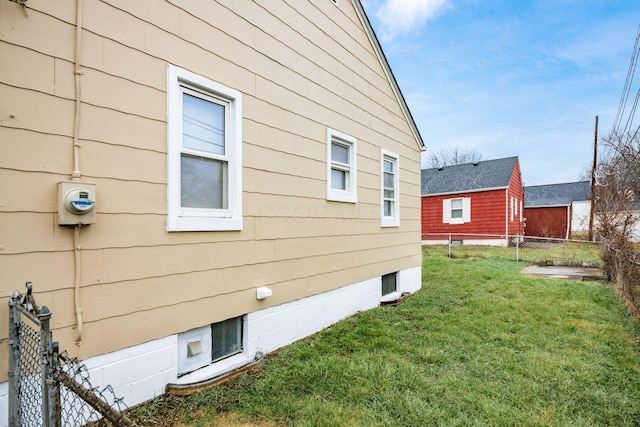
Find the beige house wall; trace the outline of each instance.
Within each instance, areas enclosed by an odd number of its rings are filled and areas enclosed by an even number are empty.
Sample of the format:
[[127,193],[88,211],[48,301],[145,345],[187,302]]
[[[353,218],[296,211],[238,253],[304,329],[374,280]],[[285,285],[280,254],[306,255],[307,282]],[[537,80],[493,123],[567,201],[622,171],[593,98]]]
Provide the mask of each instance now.
[[[84,181],[97,184],[97,222],[80,230],[82,345],[75,345],[77,336],[74,300],[74,229],[57,225],[57,182],[69,180],[72,171],[75,87],[73,62],[76,31],[76,1],[28,0],[28,17],[17,4],[0,0],[0,340],[0,381],[6,381],[8,296],[31,280],[39,305],[47,305],[53,313],[54,338],[74,356],[90,357],[322,292],[388,273],[420,265],[420,148],[351,1],[342,1],[337,8],[331,1],[156,1],[84,0],[81,60],[80,163]],[[243,231],[167,232],[167,64],[176,65],[243,93]],[[338,130],[357,139],[358,203],[352,204],[326,201],[326,128]],[[380,227],[380,148],[400,155],[401,226]],[[262,302],[255,299],[255,288],[269,285],[274,295]]]

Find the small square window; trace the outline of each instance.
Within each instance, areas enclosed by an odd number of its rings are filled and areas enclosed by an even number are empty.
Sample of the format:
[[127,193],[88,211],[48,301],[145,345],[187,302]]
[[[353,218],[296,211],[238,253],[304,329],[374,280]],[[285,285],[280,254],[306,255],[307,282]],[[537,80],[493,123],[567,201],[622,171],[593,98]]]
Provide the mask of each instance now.
[[357,173],[356,164],[356,139],[335,130],[328,129],[327,134],[327,200],[356,203],[357,199],[356,177]]
[[382,296],[387,295],[397,291],[397,273],[391,273],[382,276]]
[[463,206],[462,199],[453,199],[455,200],[451,200],[451,218],[454,219],[462,219],[463,217]]
[[216,361],[242,352],[242,317],[236,317],[221,322],[215,323],[211,325],[212,341],[212,361]]
[[471,198],[452,198],[452,199],[443,199],[443,223],[454,224],[463,224],[471,221]]

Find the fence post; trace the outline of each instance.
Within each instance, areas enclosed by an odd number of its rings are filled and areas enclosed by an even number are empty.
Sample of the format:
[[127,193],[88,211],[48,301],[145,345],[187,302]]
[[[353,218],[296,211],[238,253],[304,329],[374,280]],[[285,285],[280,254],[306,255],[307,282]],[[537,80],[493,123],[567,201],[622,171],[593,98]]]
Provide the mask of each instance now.
[[516,262],[519,262],[519,248],[520,234],[516,235]]
[[51,411],[50,391],[53,386],[52,376],[50,359],[52,336],[50,329],[50,320],[53,313],[45,306],[40,309],[38,316],[40,323],[40,350],[41,364],[42,386],[42,409],[43,427],[52,427],[56,425],[51,418],[53,411]]
[[448,240],[448,257],[451,258],[452,244],[452,237],[451,233],[449,233]]
[[49,391],[49,398],[50,416],[52,420],[51,427],[61,427],[62,423],[62,405],[60,393],[60,384],[56,377],[57,372],[60,368],[59,355],[59,342],[52,342],[50,348],[49,357],[50,369],[48,373],[47,378],[50,384]]
[[614,265],[615,269],[616,280],[618,281],[619,285],[619,292],[621,297],[624,297],[625,295],[626,276],[624,273],[625,269],[624,262],[624,258],[623,260],[624,254],[621,252],[616,252],[615,261]]
[[18,363],[20,359],[19,348],[20,350],[20,336],[19,332],[20,322],[20,314],[15,307],[19,304],[20,295],[18,291],[14,291],[8,303],[9,307],[9,338],[8,342],[9,346],[8,363],[8,397],[9,427],[14,427],[21,426],[18,395],[18,386],[20,375],[20,364]]

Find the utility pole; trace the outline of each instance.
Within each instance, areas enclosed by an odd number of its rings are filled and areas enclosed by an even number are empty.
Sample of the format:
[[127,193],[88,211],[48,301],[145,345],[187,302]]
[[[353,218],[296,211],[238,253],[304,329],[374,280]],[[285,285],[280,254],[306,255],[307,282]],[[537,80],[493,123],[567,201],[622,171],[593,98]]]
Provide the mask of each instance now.
[[596,179],[597,157],[597,150],[598,128],[598,116],[596,116],[595,119],[594,145],[593,164],[591,175],[591,197],[590,212],[589,225],[588,240],[593,242],[594,234],[593,228],[594,224],[595,206],[596,190]]

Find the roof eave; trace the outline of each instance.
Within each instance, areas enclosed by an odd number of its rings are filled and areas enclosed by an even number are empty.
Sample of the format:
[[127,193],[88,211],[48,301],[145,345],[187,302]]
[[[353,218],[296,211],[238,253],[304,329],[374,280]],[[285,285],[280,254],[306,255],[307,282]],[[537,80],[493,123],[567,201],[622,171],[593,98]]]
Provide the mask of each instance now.
[[530,206],[532,205],[527,206],[525,202],[524,209],[543,208],[563,207],[568,207],[572,205],[572,203],[568,204],[564,203],[565,204],[552,204],[542,205],[538,205]]
[[510,187],[507,186],[497,187],[485,188],[469,190],[462,190],[447,192],[433,193],[425,194],[421,194],[421,197],[425,197],[444,196],[458,194],[462,195],[472,193],[484,192],[491,191],[506,190]]

